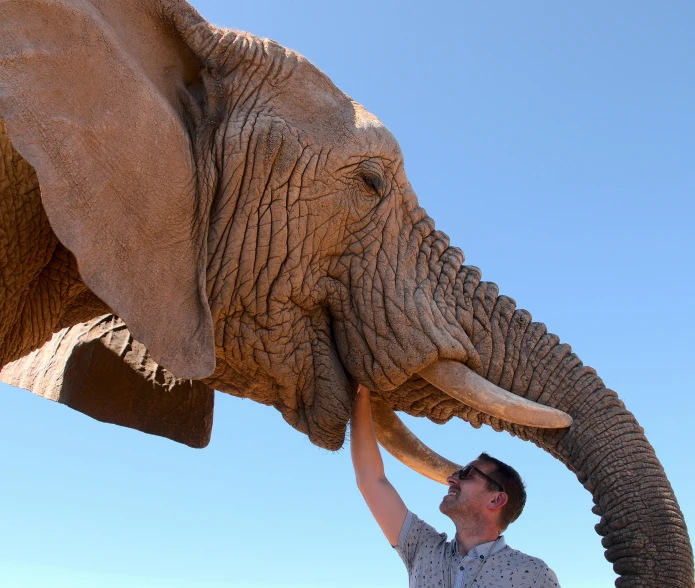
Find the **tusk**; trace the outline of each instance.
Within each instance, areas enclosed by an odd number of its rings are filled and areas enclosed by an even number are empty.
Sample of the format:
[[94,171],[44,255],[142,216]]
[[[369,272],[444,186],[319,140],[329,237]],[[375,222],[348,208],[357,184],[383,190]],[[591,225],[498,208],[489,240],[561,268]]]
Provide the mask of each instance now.
[[455,361],[441,359],[419,371],[419,375],[444,393],[477,410],[512,423],[537,428],[565,428],[572,425],[572,417],[562,411],[533,402],[507,391],[489,382],[461,363]]
[[446,485],[446,478],[462,467],[450,461],[436,453],[419,440],[406,426],[386,403],[372,394],[371,403],[375,433],[378,441],[390,454],[407,466],[426,477]]

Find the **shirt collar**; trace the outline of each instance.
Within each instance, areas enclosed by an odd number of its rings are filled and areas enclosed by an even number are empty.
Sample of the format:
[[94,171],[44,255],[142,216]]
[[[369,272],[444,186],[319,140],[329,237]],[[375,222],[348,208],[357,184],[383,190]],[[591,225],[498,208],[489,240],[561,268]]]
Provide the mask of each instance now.
[[[485,558],[488,554],[488,553],[495,543],[495,540],[478,545],[471,550],[466,557],[480,558],[479,557]],[[500,534],[497,544],[494,549],[494,551],[489,554],[490,556],[494,555],[506,547],[505,537]],[[457,541],[455,537],[452,542],[454,553],[459,553]]]

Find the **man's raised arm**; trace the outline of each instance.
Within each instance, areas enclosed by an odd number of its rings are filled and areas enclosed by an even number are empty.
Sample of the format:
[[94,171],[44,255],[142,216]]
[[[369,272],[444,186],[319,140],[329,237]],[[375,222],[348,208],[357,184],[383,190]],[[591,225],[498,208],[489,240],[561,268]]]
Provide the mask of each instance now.
[[392,546],[397,544],[400,532],[407,513],[407,508],[398,493],[385,476],[383,464],[373,427],[370,400],[370,391],[359,385],[356,399],[353,409],[350,428],[351,454],[358,487],[375,519]]

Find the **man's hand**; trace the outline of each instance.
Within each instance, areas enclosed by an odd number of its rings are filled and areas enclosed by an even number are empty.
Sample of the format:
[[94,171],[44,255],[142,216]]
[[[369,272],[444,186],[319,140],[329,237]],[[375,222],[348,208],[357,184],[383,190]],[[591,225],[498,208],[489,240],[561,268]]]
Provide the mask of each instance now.
[[407,508],[397,492],[385,476],[383,464],[373,429],[369,390],[359,385],[352,413],[350,433],[352,460],[358,486],[372,514],[392,546],[397,544],[400,532],[407,513]]

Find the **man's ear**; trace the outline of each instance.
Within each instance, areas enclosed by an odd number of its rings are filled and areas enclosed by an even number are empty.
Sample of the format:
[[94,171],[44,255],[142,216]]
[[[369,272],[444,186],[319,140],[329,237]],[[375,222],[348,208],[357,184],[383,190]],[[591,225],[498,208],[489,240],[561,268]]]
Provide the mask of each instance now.
[[155,360],[181,378],[203,379],[216,367],[213,325],[206,293],[207,235],[206,202],[201,202],[195,154],[192,109],[206,102],[201,75],[204,69],[175,25],[176,19],[187,21],[191,34],[202,35],[211,29],[184,1],[127,0],[0,0],[0,112],[13,145],[36,170],[40,185],[42,202],[55,235],[76,256],[81,276],[90,289],[127,323],[129,331],[148,348]]
[[490,501],[488,504],[488,509],[500,511],[507,503],[508,501],[508,495],[504,492],[498,492]]

